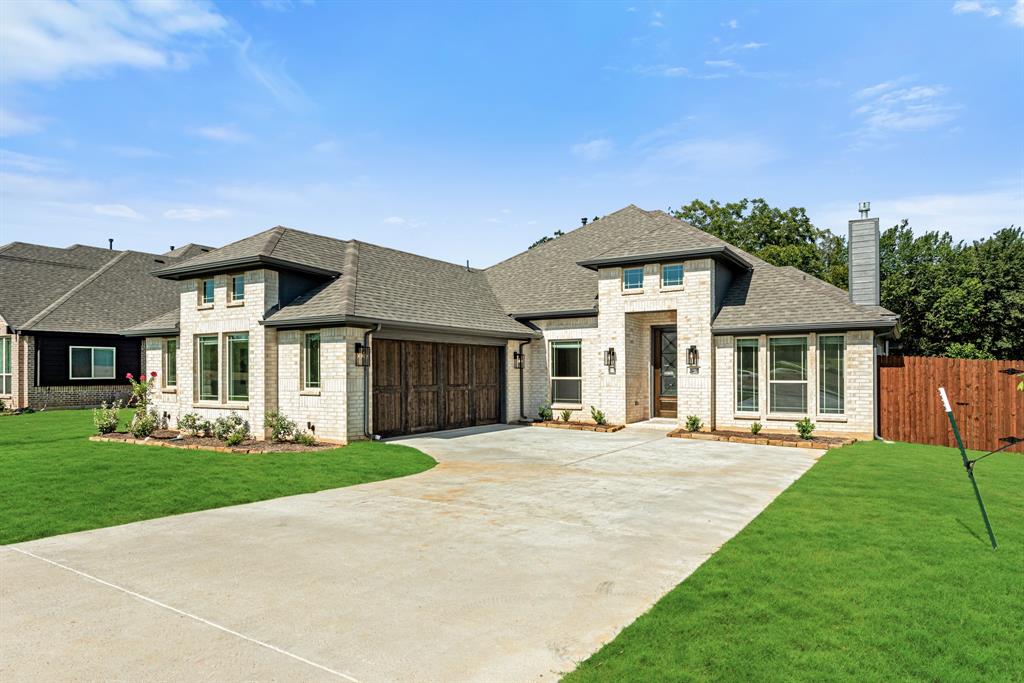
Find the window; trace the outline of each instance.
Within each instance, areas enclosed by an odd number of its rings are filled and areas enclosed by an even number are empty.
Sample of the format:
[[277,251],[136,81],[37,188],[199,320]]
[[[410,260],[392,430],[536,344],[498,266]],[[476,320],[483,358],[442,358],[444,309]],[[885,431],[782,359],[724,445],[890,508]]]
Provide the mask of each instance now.
[[737,339],[736,344],[736,412],[759,412],[758,373],[758,360],[759,342],[757,338],[751,339]]
[[844,413],[845,391],[844,369],[845,365],[845,337],[839,336],[819,336],[818,341],[819,397],[818,406],[819,413],[826,414],[840,415]]
[[115,375],[115,359],[116,353],[114,347],[98,347],[70,346],[69,350],[70,368],[70,379],[113,379]]
[[551,388],[552,402],[578,404],[582,402],[581,353],[581,340],[572,341],[551,341],[551,348]]
[[807,408],[807,338],[786,337],[769,339],[769,392],[770,404],[769,411],[775,413],[805,413]]
[[205,279],[200,281],[200,305],[212,305],[214,302],[214,279]]
[[244,302],[245,298],[245,274],[238,274],[230,276],[229,301],[234,302]]
[[623,271],[623,290],[634,290],[643,289],[644,269],[641,267],[636,267],[634,268],[625,268]]
[[202,336],[197,338],[197,351],[199,362],[197,363],[198,373],[199,401],[219,401],[219,355],[218,340],[216,336]]
[[304,333],[303,356],[304,379],[303,384],[305,389],[320,389],[320,332]]
[[662,266],[661,271],[661,287],[672,287],[683,285],[684,269],[683,264],[667,264]]
[[176,363],[176,358],[178,343],[178,339],[166,339],[164,346],[163,369],[163,383],[165,387],[176,387],[176,374],[177,370]]
[[12,349],[11,351],[12,340],[12,336],[0,336],[0,395],[8,395],[12,393]]
[[248,350],[248,333],[233,333],[226,336],[227,342],[229,377],[229,384],[228,401],[248,401],[248,367],[249,363]]

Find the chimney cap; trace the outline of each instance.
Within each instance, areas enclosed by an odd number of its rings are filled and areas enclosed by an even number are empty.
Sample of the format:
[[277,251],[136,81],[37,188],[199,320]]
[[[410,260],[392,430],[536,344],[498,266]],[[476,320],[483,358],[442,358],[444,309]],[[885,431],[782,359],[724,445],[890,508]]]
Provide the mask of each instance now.
[[870,201],[861,201],[858,208],[861,218],[868,218],[871,206]]

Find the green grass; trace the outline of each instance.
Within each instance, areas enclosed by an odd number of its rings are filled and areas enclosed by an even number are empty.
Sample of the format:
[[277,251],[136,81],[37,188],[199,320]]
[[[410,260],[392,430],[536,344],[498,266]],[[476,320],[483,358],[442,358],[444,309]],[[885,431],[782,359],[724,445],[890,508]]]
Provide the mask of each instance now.
[[831,452],[691,576],[564,679],[569,683],[588,681],[1024,681],[1024,457],[1019,453],[998,453],[979,464],[976,473],[1000,547],[993,552],[957,450],[936,447],[863,442]]
[[0,417],[0,543],[9,543],[157,517],[387,479],[421,472],[435,465],[434,459],[411,447],[359,441],[343,448],[312,452],[244,455],[87,441],[93,430],[91,410],[73,410]]

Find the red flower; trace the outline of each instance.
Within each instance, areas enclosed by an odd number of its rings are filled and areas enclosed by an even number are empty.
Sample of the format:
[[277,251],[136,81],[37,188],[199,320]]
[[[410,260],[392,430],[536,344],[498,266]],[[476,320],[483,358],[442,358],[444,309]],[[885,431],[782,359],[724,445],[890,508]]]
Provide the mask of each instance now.
[[150,373],[153,378],[157,377],[157,372],[155,371],[153,371]]
[[133,379],[133,375],[131,372],[127,372],[129,373],[126,373],[126,378],[131,379]]

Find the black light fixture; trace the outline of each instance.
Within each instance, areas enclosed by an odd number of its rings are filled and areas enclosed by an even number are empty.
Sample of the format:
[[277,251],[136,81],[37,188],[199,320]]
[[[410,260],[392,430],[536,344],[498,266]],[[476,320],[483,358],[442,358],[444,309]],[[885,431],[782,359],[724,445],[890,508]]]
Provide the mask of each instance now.
[[355,352],[355,365],[361,367],[366,367],[370,365],[371,353],[371,349],[369,345],[365,345],[360,342],[356,342],[354,346]]
[[692,345],[688,347],[686,354],[686,362],[687,366],[692,368],[698,366],[699,358],[699,354],[696,345]]
[[603,353],[603,364],[607,367],[609,371],[613,371],[615,367],[616,363],[616,353],[614,347],[610,347]]
[[513,365],[514,369],[523,369],[523,353],[516,351],[513,354]]

